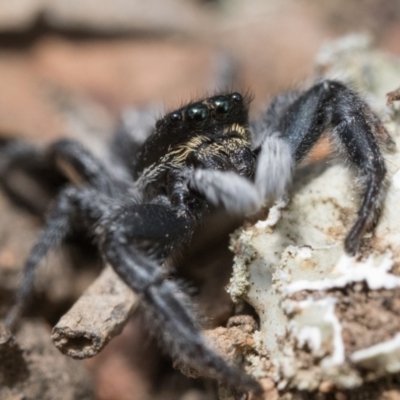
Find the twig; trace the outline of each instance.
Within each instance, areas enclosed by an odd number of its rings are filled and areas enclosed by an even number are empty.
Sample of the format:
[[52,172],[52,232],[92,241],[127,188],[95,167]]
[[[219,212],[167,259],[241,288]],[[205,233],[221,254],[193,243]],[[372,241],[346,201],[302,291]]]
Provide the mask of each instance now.
[[78,359],[90,358],[100,352],[111,339],[122,331],[130,316],[139,304],[137,296],[120,279],[111,267],[107,267],[98,278],[84,293],[73,306],[60,320],[57,325],[53,328],[52,339],[56,347],[63,353],[73,358]]

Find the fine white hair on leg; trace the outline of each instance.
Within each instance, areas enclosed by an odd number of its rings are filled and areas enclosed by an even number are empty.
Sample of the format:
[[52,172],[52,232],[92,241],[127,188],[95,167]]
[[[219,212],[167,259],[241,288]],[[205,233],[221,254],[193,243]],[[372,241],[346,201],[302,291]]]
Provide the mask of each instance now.
[[251,181],[243,177],[232,171],[223,171],[198,169],[191,172],[188,177],[189,186],[197,191],[205,197],[207,201],[216,206],[223,206],[229,212],[242,215],[255,212],[261,207],[263,200],[258,190]]
[[292,174],[294,162],[289,143],[279,136],[279,132],[274,134],[267,136],[261,146],[261,150],[258,159],[256,168],[255,183],[261,197],[269,202],[272,202],[282,197],[285,193],[292,180]]

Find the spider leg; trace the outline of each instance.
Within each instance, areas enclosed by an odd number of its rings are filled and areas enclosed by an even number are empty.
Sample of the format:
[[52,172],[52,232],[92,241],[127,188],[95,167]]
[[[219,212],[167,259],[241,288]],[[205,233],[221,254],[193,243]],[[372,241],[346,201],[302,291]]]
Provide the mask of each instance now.
[[275,134],[267,136],[261,145],[256,166],[255,183],[233,171],[223,171],[207,169],[202,169],[186,170],[184,173],[188,180],[189,187],[202,195],[207,201],[215,206],[223,206],[228,212],[241,215],[256,212],[266,201],[270,204],[284,194],[291,181],[293,165],[293,161],[290,147],[284,139]]
[[0,163],[2,174],[4,170],[11,167],[11,165],[16,164],[16,165],[21,164],[28,160],[39,160],[42,155],[35,147],[25,142],[14,139],[6,140],[2,140],[0,152],[1,156]]
[[32,249],[25,263],[23,271],[23,279],[16,296],[16,301],[14,306],[10,311],[6,319],[6,323],[12,330],[32,290],[35,270],[39,263],[47,254],[50,250],[61,244],[61,243],[70,231],[71,227],[71,223],[76,214],[76,200],[84,197],[84,193],[73,187],[66,187],[59,195],[55,205],[46,220],[46,224],[40,234],[38,239]]
[[145,141],[153,131],[154,121],[154,115],[160,112],[154,107],[147,107],[143,109],[131,108],[126,109],[122,114],[121,123],[111,141],[110,145],[112,161],[119,164],[127,171],[130,176],[135,176],[136,157],[141,147]]
[[373,228],[379,217],[384,190],[384,180],[386,172],[385,163],[377,142],[378,131],[386,132],[366,103],[361,100],[354,92],[339,82],[326,80],[317,84],[296,98],[285,110],[280,116],[276,128],[289,143],[295,163],[299,163],[307,154],[325,130],[331,131],[350,162],[358,172],[360,180],[364,187],[363,200],[358,212],[358,217],[345,240],[345,249],[348,254],[353,255],[358,251],[361,237],[367,229]]
[[[13,327],[31,291],[35,268],[51,249],[60,244],[72,227],[74,222],[78,218],[80,224],[96,237],[103,255],[125,282],[139,295],[147,310],[150,328],[160,335],[169,353],[192,367],[220,380],[225,383],[243,389],[258,390],[257,383],[238,369],[229,366],[207,346],[193,316],[187,308],[187,302],[175,283],[166,280],[159,261],[184,242],[190,238],[197,220],[183,207],[173,208],[169,205],[124,203],[123,205],[115,205],[115,200],[101,194],[96,190],[84,188],[68,187],[60,193],[56,205],[49,215],[44,228],[25,263],[23,281],[17,296],[17,302],[6,318],[7,326]],[[149,257],[148,249],[153,250]]]
[[279,134],[274,133],[265,137],[261,144],[256,167],[255,180],[255,184],[263,200],[267,200],[269,204],[283,196],[291,182],[294,161],[292,155],[290,146],[287,141],[282,138]]
[[[32,177],[34,181],[40,183],[50,179],[57,180],[61,183],[65,183],[62,177],[63,174],[73,183],[78,185],[87,184],[102,193],[109,196],[116,196],[125,185],[120,180],[113,176],[103,163],[99,160],[88,150],[78,142],[70,139],[63,139],[52,144],[46,152],[44,152],[27,143],[18,141],[13,141],[6,145],[1,152],[2,158],[0,167],[2,184],[7,193],[14,198],[17,197],[20,202],[25,200],[21,193],[17,193],[12,184],[12,179],[7,179],[13,170],[20,169],[27,175]],[[54,165],[57,165],[61,172],[55,173]],[[26,199],[27,206],[31,205]]]
[[114,195],[119,188],[117,183],[118,181],[109,171],[101,161],[96,158],[93,154],[77,141],[68,139],[63,139],[54,143],[49,147],[48,154],[50,158],[69,179],[73,183],[79,186],[83,184],[87,184],[101,193],[110,196]]
[[262,206],[263,198],[260,192],[253,182],[233,171],[225,171],[202,169],[197,169],[193,170],[188,170],[184,172],[187,179],[189,188],[199,193],[211,204],[215,206],[221,206],[229,212],[233,214],[241,215],[255,212]]
[[261,145],[266,138],[278,131],[281,118],[283,117],[287,110],[296,99],[298,99],[301,93],[297,91],[290,91],[279,94],[272,99],[264,113],[262,113],[261,117],[251,122],[250,127],[251,136],[252,140],[251,141],[254,149],[260,148]]
[[248,390],[259,390],[258,385],[254,380],[235,367],[228,366],[225,361],[208,348],[194,318],[188,308],[187,302],[174,281],[166,280],[164,275],[157,262],[146,256],[132,244],[138,238],[167,241],[173,246],[187,239],[191,234],[195,221],[188,211],[183,208],[171,208],[167,206],[151,204],[133,206],[122,214],[109,229],[102,246],[106,259],[121,277],[140,297],[146,306],[147,315],[150,326],[160,335],[166,349],[179,361],[207,375],[217,379],[226,384]]
[[5,139],[0,146],[0,183],[2,188],[5,192],[14,202],[36,215],[43,216],[48,206],[49,200],[55,197],[64,183],[65,185],[65,179],[59,172],[55,170],[45,155],[44,152],[28,143],[15,139]]

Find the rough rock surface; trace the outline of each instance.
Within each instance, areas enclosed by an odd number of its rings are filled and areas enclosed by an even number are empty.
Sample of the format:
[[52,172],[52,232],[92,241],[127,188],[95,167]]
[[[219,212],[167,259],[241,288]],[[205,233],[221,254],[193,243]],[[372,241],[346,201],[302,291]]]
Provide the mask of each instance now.
[[95,399],[92,391],[90,376],[82,364],[64,356],[54,347],[50,339],[50,334],[44,327],[42,323],[24,322],[14,337],[1,326],[0,331],[0,357],[2,361],[0,365],[0,400],[34,400],[38,399],[47,400],[86,400]]
[[236,255],[233,275],[228,290],[234,300],[243,298],[254,307],[260,319],[260,330],[254,333],[255,348],[259,354],[248,356],[248,371],[258,378],[271,378],[279,390],[290,389],[327,392],[338,388],[344,390],[357,388],[369,381],[400,371],[400,247],[398,202],[400,186],[400,136],[397,130],[400,116],[398,104],[387,107],[385,94],[395,89],[400,78],[400,61],[371,48],[368,38],[361,36],[351,36],[325,47],[317,59],[317,73],[351,82],[379,114],[398,147],[387,152],[388,190],[382,215],[375,233],[365,235],[360,253],[356,258],[349,258],[343,251],[343,240],[356,216],[358,201],[354,175],[345,166],[338,164],[306,167],[297,175],[288,205],[282,202],[270,209],[268,219],[237,231],[232,238],[232,248]]

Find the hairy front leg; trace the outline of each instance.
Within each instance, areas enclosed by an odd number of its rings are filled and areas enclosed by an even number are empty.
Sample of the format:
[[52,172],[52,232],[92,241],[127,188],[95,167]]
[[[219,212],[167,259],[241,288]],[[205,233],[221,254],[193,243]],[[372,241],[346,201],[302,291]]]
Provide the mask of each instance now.
[[386,130],[366,103],[354,92],[340,82],[327,80],[315,85],[294,100],[279,117],[279,121],[276,125],[277,129],[290,145],[295,163],[301,162],[324,132],[331,134],[348,160],[355,168],[364,188],[361,205],[358,212],[358,217],[345,240],[345,249],[348,254],[352,255],[356,254],[359,248],[361,238],[366,231],[374,228],[379,216],[384,196],[384,180],[386,173],[386,166],[378,144],[378,139]]
[[230,213],[240,215],[251,214],[257,211],[265,204],[271,205],[272,202],[282,197],[291,183],[293,166],[293,159],[290,147],[286,141],[277,135],[271,135],[266,137],[257,152],[258,152],[254,181],[240,175],[234,171],[223,171],[207,169],[189,169],[183,172],[189,187],[203,196],[212,205],[222,207]]
[[164,242],[164,247],[169,241],[171,248],[184,241],[190,236],[195,224],[194,220],[188,211],[183,208],[171,208],[166,205],[134,205],[119,217],[108,231],[102,249],[106,259],[121,277],[139,296],[145,306],[149,327],[161,340],[165,349],[176,359],[207,376],[217,379],[227,385],[245,390],[259,390],[259,386],[253,379],[237,368],[230,366],[207,346],[197,323],[190,309],[190,303],[174,281],[166,280],[158,262],[146,255],[134,245],[138,238],[144,238],[148,240]]

